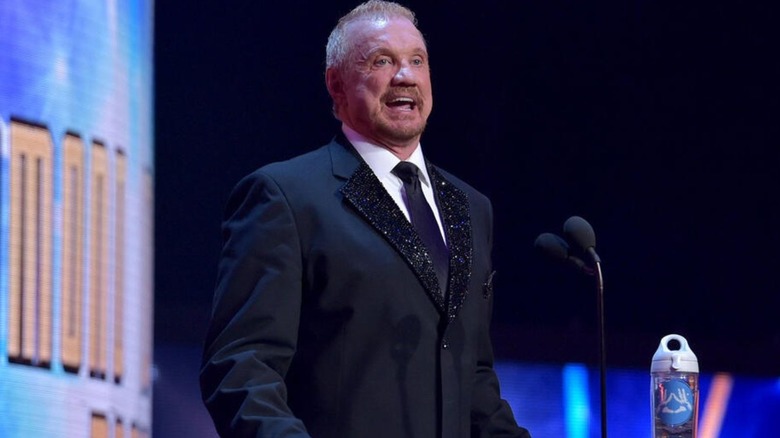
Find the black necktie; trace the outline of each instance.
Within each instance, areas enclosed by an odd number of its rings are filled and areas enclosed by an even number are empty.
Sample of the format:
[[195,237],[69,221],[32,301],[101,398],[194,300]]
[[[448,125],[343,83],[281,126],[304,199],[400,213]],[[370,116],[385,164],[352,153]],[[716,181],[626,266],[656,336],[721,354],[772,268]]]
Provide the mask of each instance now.
[[449,251],[444,242],[437,222],[432,210],[425,197],[421,186],[418,167],[410,162],[402,161],[395,166],[392,172],[402,180],[406,196],[406,204],[409,211],[411,222],[421,239],[428,249],[431,256],[442,293],[446,292],[449,263]]

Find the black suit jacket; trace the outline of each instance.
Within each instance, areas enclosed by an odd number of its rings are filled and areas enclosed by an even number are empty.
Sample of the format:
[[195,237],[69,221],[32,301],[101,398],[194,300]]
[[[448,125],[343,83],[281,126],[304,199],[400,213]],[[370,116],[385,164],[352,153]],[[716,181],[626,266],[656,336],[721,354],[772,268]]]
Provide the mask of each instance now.
[[328,145],[288,161],[265,166],[242,180],[229,198],[223,230],[224,243],[200,379],[203,398],[219,433],[224,436],[303,436],[344,438],[391,437],[528,437],[526,430],[518,427],[507,403],[500,398],[489,334],[492,300],[492,211],[488,199],[457,178],[433,166],[428,166],[451,252],[448,300],[442,297],[430,258],[415,231],[374,174],[342,136]]

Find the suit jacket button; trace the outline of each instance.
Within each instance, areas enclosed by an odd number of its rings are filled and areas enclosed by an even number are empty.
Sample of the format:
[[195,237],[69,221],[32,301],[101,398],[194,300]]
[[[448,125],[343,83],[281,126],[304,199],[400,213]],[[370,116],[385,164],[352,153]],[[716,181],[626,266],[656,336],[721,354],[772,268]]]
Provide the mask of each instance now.
[[447,339],[443,339],[442,344],[442,348],[446,350],[447,349],[449,348],[448,340]]

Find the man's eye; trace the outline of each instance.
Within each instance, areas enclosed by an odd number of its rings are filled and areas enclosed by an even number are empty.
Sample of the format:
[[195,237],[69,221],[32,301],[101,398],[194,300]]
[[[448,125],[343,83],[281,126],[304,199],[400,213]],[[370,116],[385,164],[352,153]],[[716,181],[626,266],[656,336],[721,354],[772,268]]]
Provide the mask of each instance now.
[[383,66],[390,65],[392,64],[391,60],[387,58],[380,58],[375,61],[375,65],[379,66]]
[[423,60],[421,59],[414,59],[412,62],[412,64],[418,66],[423,65]]

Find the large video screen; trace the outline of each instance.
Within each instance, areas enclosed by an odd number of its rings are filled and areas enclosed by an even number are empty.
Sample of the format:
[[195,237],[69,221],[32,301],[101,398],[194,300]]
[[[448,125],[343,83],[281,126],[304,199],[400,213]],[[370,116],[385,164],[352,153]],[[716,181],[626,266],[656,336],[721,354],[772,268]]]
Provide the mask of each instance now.
[[2,161],[0,179],[0,413],[0,437],[62,436],[75,437],[142,437],[151,435],[152,365],[152,316],[153,94],[153,3],[149,0],[79,2],[70,0],[5,0],[0,3],[0,148]]

